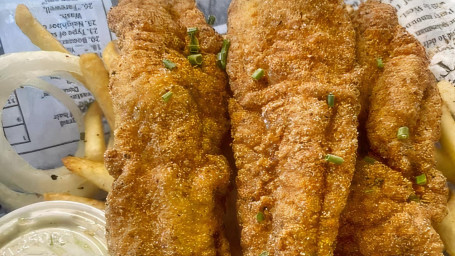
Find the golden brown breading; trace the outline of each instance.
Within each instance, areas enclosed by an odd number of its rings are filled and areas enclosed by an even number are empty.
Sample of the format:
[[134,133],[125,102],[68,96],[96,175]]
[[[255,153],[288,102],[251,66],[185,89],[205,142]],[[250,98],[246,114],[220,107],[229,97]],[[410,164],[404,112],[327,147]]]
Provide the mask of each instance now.
[[[232,125],[233,147],[237,166],[239,170],[237,179],[239,220],[242,229],[241,238],[244,255],[256,256],[267,250],[270,255],[331,255],[338,228],[338,220],[346,201],[354,168],[357,145],[357,117],[360,108],[355,68],[355,32],[340,1],[315,0],[305,1],[285,1],[233,0],[229,9],[228,36],[232,44],[229,52],[227,69],[234,98],[229,104]],[[326,162],[324,158],[327,153],[343,157],[344,163],[340,165]],[[249,76],[258,68],[266,70],[266,76],[257,82]],[[332,109],[326,102],[329,92],[335,95],[335,105]],[[259,212],[263,213],[265,220],[258,222],[256,217]]]
[[[388,50],[383,57],[384,67],[376,82],[372,87],[372,93],[369,99],[369,113],[366,125],[368,141],[370,145],[370,150],[382,158],[389,167],[400,172],[409,180],[414,180],[417,175],[426,174],[428,181],[428,186],[415,188],[432,210],[431,217],[433,221],[440,221],[445,214],[445,208],[448,192],[444,179],[440,173],[435,170],[434,155],[434,144],[439,138],[441,107],[441,101],[434,76],[428,68],[429,63],[423,46],[400,26],[396,26],[392,32],[394,36],[388,45]],[[376,29],[369,20],[379,20],[374,16],[369,16],[369,13],[384,14],[390,15],[391,12],[382,12],[383,8],[389,8],[393,10],[392,6],[373,1],[363,5],[359,11],[368,10],[363,15],[363,21],[370,25],[370,29]],[[409,139],[401,140],[397,138],[397,132],[399,128],[405,126],[409,128],[410,135]],[[393,12],[393,19],[397,20],[396,12]],[[371,37],[371,41],[377,41],[375,37]],[[385,22],[391,18],[384,18]],[[380,44],[380,48],[385,46]]]
[[381,5],[375,6],[375,12],[370,8],[365,8],[371,3],[363,4],[359,10],[353,13],[353,21],[356,31],[356,60],[363,70],[361,77],[360,96],[362,109],[359,118],[361,123],[364,123],[368,114],[369,100],[373,86],[383,70],[377,67],[377,60],[380,59],[384,62],[387,60],[384,58],[389,56],[390,49],[389,45],[395,35],[396,26],[399,26],[398,21],[396,18],[395,11],[390,5]]
[[[386,165],[378,164],[370,165],[358,164],[348,204],[343,214],[337,249],[337,255],[441,255],[443,247],[441,240],[433,228],[432,223],[439,222],[446,214],[447,190],[445,179],[441,173],[435,169],[434,154],[434,143],[438,140],[441,110],[441,102],[434,77],[428,68],[429,63],[422,45],[403,28],[398,25],[396,13],[392,6],[374,1],[370,1],[361,5],[354,17],[357,35],[357,58],[364,71],[361,82],[362,106],[365,116],[361,120],[361,127],[366,127],[366,135],[361,142],[365,151],[377,156]],[[364,192],[370,189],[367,179],[380,179],[391,186],[377,185],[373,194]],[[408,139],[398,139],[397,134],[399,128],[405,126],[409,128],[410,135]],[[426,175],[427,183],[420,185],[416,184],[416,176]],[[417,196],[419,202],[410,202],[410,195]],[[377,65],[378,58],[382,59],[383,67]],[[394,190],[397,197],[392,197]]]
[[[229,179],[230,171],[225,158],[220,155],[220,143],[228,128],[227,113],[227,79],[225,73],[217,67],[215,54],[220,51],[222,39],[206,22],[202,13],[198,10],[193,0],[177,1],[123,0],[109,12],[109,25],[118,36],[121,55],[111,75],[110,92],[113,99],[116,117],[115,146],[105,154],[106,166],[115,179],[112,192],[108,196],[106,212],[108,245],[111,255],[229,255],[229,248],[222,229],[223,205],[222,201]],[[187,59],[189,39],[187,27],[196,27],[204,63],[199,67],[192,67]],[[169,59],[178,66],[172,70],[165,69],[163,59]],[[173,95],[166,102],[161,96],[170,91]]]
[[431,221],[423,204],[411,200],[415,193],[412,182],[404,177],[400,172],[391,169],[377,160],[374,164],[359,160],[357,166],[346,208],[342,216],[336,254],[342,256],[357,256],[366,255],[370,256],[405,255],[442,255],[443,245],[438,235],[432,226]]

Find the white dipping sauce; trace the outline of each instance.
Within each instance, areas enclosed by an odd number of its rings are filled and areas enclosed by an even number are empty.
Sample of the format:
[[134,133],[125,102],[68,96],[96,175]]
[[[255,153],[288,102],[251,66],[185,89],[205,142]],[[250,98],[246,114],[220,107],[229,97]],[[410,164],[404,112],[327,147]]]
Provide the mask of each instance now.
[[81,256],[88,255],[93,256],[102,255],[108,255],[105,239],[105,225],[104,212],[87,205],[72,202],[58,201],[49,201],[30,205],[19,209],[8,214],[0,219],[0,256],[26,255],[55,256]]

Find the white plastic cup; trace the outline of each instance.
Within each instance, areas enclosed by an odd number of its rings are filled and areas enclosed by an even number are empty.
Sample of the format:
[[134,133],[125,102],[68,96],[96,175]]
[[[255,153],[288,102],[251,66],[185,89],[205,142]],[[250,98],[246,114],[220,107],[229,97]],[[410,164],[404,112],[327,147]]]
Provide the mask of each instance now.
[[25,255],[47,255],[51,256],[55,255],[82,256],[86,255],[97,256],[101,256],[108,255],[108,251],[105,238],[105,219],[104,212],[91,206],[79,203],[67,201],[48,201],[32,204],[15,210],[0,218],[0,256]]

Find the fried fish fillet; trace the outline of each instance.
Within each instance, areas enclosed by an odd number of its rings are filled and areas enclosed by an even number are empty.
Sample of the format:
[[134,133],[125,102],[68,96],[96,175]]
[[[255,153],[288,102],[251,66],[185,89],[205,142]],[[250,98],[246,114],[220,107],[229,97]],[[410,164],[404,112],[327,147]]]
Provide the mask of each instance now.
[[[123,0],[110,11],[108,18],[109,25],[119,38],[120,57],[111,73],[110,92],[113,99],[116,118],[115,145],[105,155],[106,166],[115,179],[112,192],[108,195],[106,213],[108,246],[111,255],[229,255],[229,246],[222,229],[223,209],[223,200],[229,180],[230,171],[225,159],[220,153],[220,142],[228,130],[227,109],[227,78],[225,73],[217,67],[215,54],[220,51],[222,39],[205,21],[203,14],[197,9],[194,0]],[[189,39],[187,27],[198,27],[197,35],[203,59],[202,65],[194,67],[187,61]],[[163,64],[164,59],[172,61],[177,66],[170,71]]]
[[[330,0],[285,1],[233,0],[228,13],[228,37],[231,41],[227,69],[234,98],[228,103],[231,118],[234,154],[238,171],[237,183],[238,193],[238,214],[241,227],[241,243],[245,255],[258,255],[266,251],[270,255],[332,255],[338,228],[338,220],[347,198],[356,160],[357,140],[357,116],[360,110],[357,81],[358,74],[355,68],[355,31],[340,1]],[[339,165],[323,160],[329,153],[343,158],[344,162]],[[251,76],[257,68],[265,69],[266,76],[256,82]],[[329,93],[335,94],[335,103],[332,108],[326,103]]]
[[[366,129],[366,135],[360,143],[381,162],[370,165],[363,163],[358,164],[347,206],[343,214],[337,249],[337,255],[442,255],[443,245],[432,225],[442,220],[445,214],[448,192],[445,179],[441,173],[435,169],[434,152],[434,143],[438,140],[441,111],[441,100],[437,90],[435,78],[428,68],[429,63],[422,45],[403,28],[398,23],[396,13],[392,6],[374,1],[370,1],[361,5],[354,18],[357,35],[357,58],[364,71],[361,81],[362,108],[366,116],[361,121]],[[399,139],[397,133],[401,126],[409,128],[409,139]],[[417,183],[416,176],[425,177],[426,181]]]
[[416,201],[409,200],[416,194],[413,188],[413,182],[403,177],[401,173],[390,168],[379,161],[372,163],[359,160],[352,184],[348,203],[342,216],[337,246],[335,255],[346,256],[357,256],[366,255],[370,256],[405,255],[442,255],[443,245],[439,236],[433,227],[425,205]]

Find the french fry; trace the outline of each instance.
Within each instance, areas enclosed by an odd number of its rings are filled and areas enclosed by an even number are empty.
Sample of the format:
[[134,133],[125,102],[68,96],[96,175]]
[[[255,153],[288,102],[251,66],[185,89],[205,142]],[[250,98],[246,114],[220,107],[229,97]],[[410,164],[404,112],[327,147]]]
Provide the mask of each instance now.
[[112,184],[114,180],[112,176],[111,177],[105,167],[103,162],[99,162],[93,161],[87,159],[69,156],[63,158],[62,161],[66,168],[76,174],[85,178],[100,188],[108,192],[110,192],[112,188]]
[[70,194],[58,193],[47,193],[43,194],[44,201],[55,201],[57,200],[70,201],[82,203],[92,206],[101,210],[105,210],[105,202],[94,199],[84,197],[76,196]]
[[31,42],[37,46],[41,49],[47,51],[57,51],[65,53],[69,53],[58,40],[57,40],[36,20],[25,5],[19,4],[16,9],[15,18],[16,23],[21,30],[31,41]]
[[439,81],[437,85],[443,102],[448,108],[450,112],[451,113],[455,115],[455,87],[450,82],[446,81]]
[[455,165],[445,151],[441,149],[437,148],[435,154],[436,164],[436,168],[442,172],[447,179],[449,181],[455,184]]
[[[34,44],[42,50],[47,51],[56,51],[69,54],[71,53],[55,38],[35,19],[27,7],[23,4],[19,4],[16,8],[15,17],[15,21],[18,26],[21,30],[30,40]],[[77,74],[73,73],[72,72],[72,76],[84,84],[84,78]]]
[[451,189],[451,195],[447,207],[448,205],[448,213],[446,217],[436,226],[436,229],[444,243],[446,251],[451,255],[455,255],[455,195],[454,193],[455,191]]
[[118,49],[116,45],[116,40],[109,42],[104,49],[102,53],[102,58],[106,68],[110,73],[112,71],[115,60],[119,55]]
[[102,162],[104,161],[104,153],[106,149],[103,126],[102,121],[102,111],[97,102],[95,101],[89,106],[88,110],[85,115],[84,119],[85,129],[85,158],[90,160]]
[[80,67],[83,75],[85,79],[85,85],[89,91],[93,94],[102,110],[107,121],[111,129],[113,131],[115,127],[114,120],[114,113],[112,101],[110,96],[108,87],[109,81],[109,76],[107,70],[105,69],[103,61],[94,53],[89,53],[87,54],[82,54],[80,57]]
[[441,126],[441,133],[440,142],[442,146],[442,149],[445,151],[452,162],[455,162],[455,121],[452,117],[448,108],[444,103],[442,107]]
[[454,118],[455,112],[455,88],[450,82],[446,81],[441,81],[437,83],[442,100],[443,104],[442,108],[441,127],[441,136],[440,141],[442,149],[436,152],[437,161],[438,167],[450,181],[455,182],[455,132],[455,122]]

